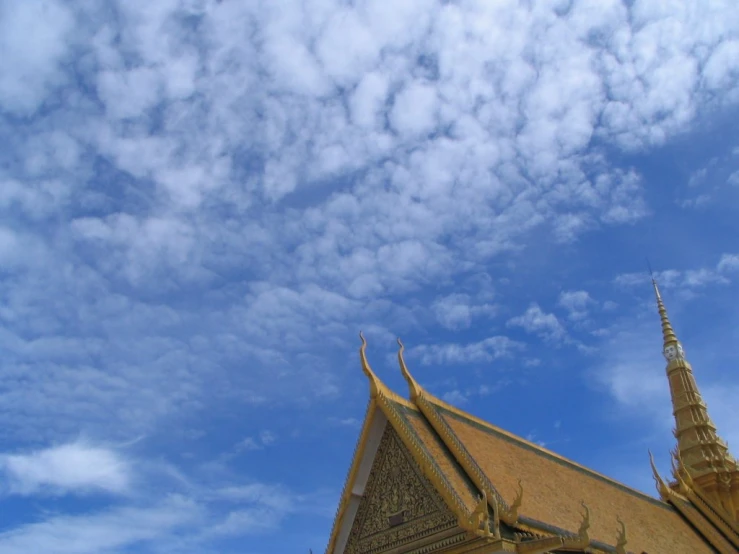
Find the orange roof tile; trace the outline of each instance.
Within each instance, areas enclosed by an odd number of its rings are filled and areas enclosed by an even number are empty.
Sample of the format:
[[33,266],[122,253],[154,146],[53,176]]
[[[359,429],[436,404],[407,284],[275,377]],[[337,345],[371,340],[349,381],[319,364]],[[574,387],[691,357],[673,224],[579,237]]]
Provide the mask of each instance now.
[[493,426],[431,398],[434,406],[505,500],[510,503],[518,490],[518,479],[522,481],[524,492],[521,521],[534,520],[572,533],[576,532],[582,520],[581,500],[585,502],[591,512],[589,533],[592,540],[608,545],[615,545],[619,518],[626,524],[629,551],[653,554],[693,554],[715,552],[694,529],[668,504],[643,494]]

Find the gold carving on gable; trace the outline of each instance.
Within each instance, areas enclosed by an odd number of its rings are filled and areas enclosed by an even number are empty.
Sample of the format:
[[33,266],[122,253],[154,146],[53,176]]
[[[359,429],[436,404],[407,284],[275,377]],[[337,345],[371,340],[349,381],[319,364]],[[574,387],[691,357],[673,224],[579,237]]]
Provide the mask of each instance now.
[[388,426],[381,440],[369,478],[352,527],[345,552],[349,554],[377,554],[406,544],[410,545],[436,533],[455,527],[457,523],[456,517],[449,511],[444,502],[429,480],[425,478],[391,426]]

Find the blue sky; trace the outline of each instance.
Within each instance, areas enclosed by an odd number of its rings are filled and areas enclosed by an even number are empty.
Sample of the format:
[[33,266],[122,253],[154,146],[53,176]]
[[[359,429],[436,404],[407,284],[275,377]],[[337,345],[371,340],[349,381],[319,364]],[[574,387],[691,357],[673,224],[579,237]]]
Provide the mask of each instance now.
[[658,322],[644,258],[651,259],[669,311],[721,435],[739,446],[737,346],[739,339],[739,14],[732,0],[550,2],[401,0],[166,1],[0,0],[0,526],[0,553],[229,553],[320,552],[324,548],[369,395],[357,358],[359,329],[368,337],[370,359],[381,379],[406,394],[394,357],[396,335],[404,339],[409,367],[426,389],[468,411],[642,490],[654,492],[646,452],[651,448],[663,470],[668,469],[672,422]]

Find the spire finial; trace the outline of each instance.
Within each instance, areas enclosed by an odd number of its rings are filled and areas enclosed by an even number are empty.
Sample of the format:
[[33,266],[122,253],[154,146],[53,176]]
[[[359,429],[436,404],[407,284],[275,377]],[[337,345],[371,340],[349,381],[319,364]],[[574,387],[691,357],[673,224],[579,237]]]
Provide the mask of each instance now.
[[658,310],[660,317],[662,326],[664,346],[666,349],[668,345],[680,345],[670,322],[668,316],[664,303],[662,299],[656,279],[652,276],[651,278],[656,298]]

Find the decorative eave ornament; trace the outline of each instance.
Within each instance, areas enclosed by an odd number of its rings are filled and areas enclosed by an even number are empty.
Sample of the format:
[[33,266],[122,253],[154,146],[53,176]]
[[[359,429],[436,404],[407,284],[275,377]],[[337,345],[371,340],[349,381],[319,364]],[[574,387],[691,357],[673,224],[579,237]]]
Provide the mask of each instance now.
[[365,374],[368,378],[370,385],[370,397],[375,398],[377,397],[382,387],[381,383],[369,365],[366,355],[367,342],[362,332],[360,330],[359,336],[361,340],[361,345],[359,350],[362,369]]
[[664,481],[659,474],[655,464],[653,455],[652,455],[651,451],[648,451],[650,460],[650,464],[657,489],[661,499],[664,501],[668,500],[670,496],[670,490]]
[[620,524],[620,529],[618,530],[617,541],[615,550],[617,554],[627,554],[626,548],[627,542],[626,530],[624,522],[618,516],[616,521]]

